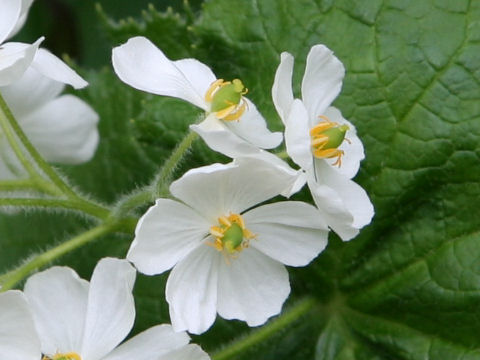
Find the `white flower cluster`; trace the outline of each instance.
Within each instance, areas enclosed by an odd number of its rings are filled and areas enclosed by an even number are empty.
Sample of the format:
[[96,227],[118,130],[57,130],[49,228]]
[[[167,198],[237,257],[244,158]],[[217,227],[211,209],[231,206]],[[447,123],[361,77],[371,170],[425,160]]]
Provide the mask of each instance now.
[[[226,81],[216,78],[210,68],[194,59],[170,60],[145,37],[136,37],[113,50],[112,60],[115,71],[122,81],[138,89],[156,94],[183,99],[205,110],[205,120],[189,127],[201,136],[209,147],[234,159],[231,164],[215,164],[191,170],[170,185],[170,191],[175,200],[159,198],[138,223],[134,240],[127,256],[140,272],[149,275],[159,274],[173,268],[167,281],[166,294],[173,328],[177,331],[186,330],[199,335],[213,325],[217,312],[222,318],[244,320],[251,326],[261,325],[270,317],[279,313],[290,291],[288,274],[284,266],[306,266],[326,247],[329,226],[344,240],[352,239],[373,218],[373,207],[366,192],[351,179],[355,176],[364,157],[363,147],[352,124],[343,118],[339,110],[330,105],[340,91],[344,74],[343,64],[323,45],[313,46],[309,54],[302,84],[302,100],[294,98],[292,88],[293,57],[287,53],[282,54],[272,91],[274,104],[285,126],[286,152],[301,169],[294,169],[276,155],[265,150],[277,147],[282,141],[282,134],[268,131],[265,121],[252,102],[245,97],[247,90],[240,80]],[[317,207],[302,202],[284,201],[258,205],[281,194],[289,196],[301,189],[307,183]]]
[[[4,41],[17,33],[25,22],[28,12],[33,0],[0,0],[0,93],[30,141],[48,161],[69,164],[75,164],[87,161],[94,155],[99,139],[97,127],[98,116],[88,104],[73,95],[60,95],[66,83],[79,90],[89,84],[57,57],[45,49],[39,48],[42,38],[31,44]],[[0,180],[15,178],[22,175],[22,169],[0,130]]]
[[[284,265],[298,267],[308,265],[327,245],[330,228],[346,241],[353,238],[373,218],[373,207],[365,191],[352,180],[364,156],[363,147],[352,124],[343,118],[339,110],[330,105],[340,91],[344,74],[343,64],[324,45],[316,45],[310,50],[302,83],[302,99],[295,99],[292,89],[293,57],[287,53],[282,53],[272,92],[274,105],[285,127],[285,134],[269,131],[266,122],[253,103],[244,96],[248,91],[240,79],[228,81],[217,78],[207,66],[194,59],[170,60],[146,38],[136,37],[113,50],[113,66],[120,79],[138,89],[160,95],[181,98],[204,110],[206,119],[190,126],[211,148],[233,159],[230,164],[215,164],[190,170],[169,186],[172,198],[160,198],[139,220],[126,260],[105,258],[98,263],[89,283],[67,267],[54,267],[28,278],[23,291],[8,291],[0,294],[0,358],[14,360],[198,360],[210,359],[198,345],[190,344],[185,331],[196,334],[203,333],[214,323],[217,313],[223,318],[243,320],[250,326],[258,326],[280,312],[290,292],[288,273]],[[97,114],[85,103],[73,95],[60,95],[65,83],[79,89],[87,83],[58,58],[39,46],[43,38],[32,44],[3,42],[18,31],[24,22],[32,0],[0,0],[0,93],[33,144],[48,161],[77,164],[91,158],[98,144]],[[132,329],[136,312],[132,292],[136,273],[130,262],[142,273],[149,275],[160,274],[172,269],[166,285],[166,294],[172,325],[158,325],[119,345]],[[21,175],[21,168],[0,133],[0,180]],[[280,195],[288,197],[302,189],[307,183],[316,206],[300,201],[270,201]],[[266,150],[278,147],[285,138],[286,155],[299,167],[293,169],[282,157]]]

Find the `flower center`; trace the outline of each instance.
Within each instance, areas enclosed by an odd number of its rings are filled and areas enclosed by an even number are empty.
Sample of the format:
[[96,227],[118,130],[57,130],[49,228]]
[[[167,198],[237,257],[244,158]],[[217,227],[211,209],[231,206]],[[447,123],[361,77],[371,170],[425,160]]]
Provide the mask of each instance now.
[[243,218],[237,214],[230,214],[228,217],[224,216],[218,218],[219,225],[210,227],[210,233],[214,236],[215,240],[213,243],[206,243],[212,246],[217,250],[221,252],[225,250],[227,254],[232,254],[240,252],[249,245],[249,241],[256,236],[246,228]]
[[53,356],[53,358],[46,356],[43,357],[42,360],[82,360],[81,357],[81,356],[74,352],[70,352],[68,353],[58,353]]
[[223,79],[219,79],[211,84],[205,95],[205,100],[211,104],[211,108],[210,111],[215,113],[218,118],[227,121],[238,120],[245,111],[247,104],[243,96],[249,91],[244,86],[241,80],[235,79],[232,81],[224,81]]
[[326,116],[318,116],[325,121],[322,121],[314,126],[310,131],[312,151],[315,157],[324,159],[338,157],[333,166],[341,166],[341,158],[344,154],[344,150],[339,150],[338,148],[344,141],[351,142],[344,136],[349,129],[348,125],[339,125],[338,123],[330,121]]

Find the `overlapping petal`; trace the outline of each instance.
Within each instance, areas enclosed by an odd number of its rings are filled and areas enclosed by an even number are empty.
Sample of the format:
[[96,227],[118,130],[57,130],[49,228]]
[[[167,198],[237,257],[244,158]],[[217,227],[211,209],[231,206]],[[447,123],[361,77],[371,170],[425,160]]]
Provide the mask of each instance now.
[[16,291],[9,291],[0,294],[0,358],[11,360],[39,360],[41,355],[40,344],[28,303],[22,292]]
[[166,298],[169,305],[171,321],[175,331],[182,331],[187,330],[192,333],[199,334],[207,330],[213,323],[215,319],[217,310],[218,272],[220,262],[224,261],[221,254],[211,247],[204,245],[198,247],[194,250],[174,267],[168,278],[166,288]]
[[0,86],[6,86],[21,78],[27,69],[31,64],[34,58],[40,44],[44,40],[41,38],[32,44],[28,44],[12,42],[2,44],[0,48]]
[[253,209],[244,214],[244,220],[248,225],[248,229],[257,236],[250,242],[250,246],[258,250],[272,258],[286,265],[293,266],[305,266],[317,256],[326,247],[328,239],[328,228],[326,223],[317,209],[313,206],[302,202],[292,201],[264,205]]
[[290,286],[287,271],[283,265],[263,254],[254,248],[247,248],[237,258],[228,263],[224,260],[219,262],[218,275],[218,291],[217,306],[219,315],[227,319],[237,319],[246,321],[249,326],[257,326],[266,322],[268,318],[281,312],[282,305],[290,293]]
[[[177,352],[190,354],[188,343],[190,339],[186,333],[182,332],[174,332],[171,325],[157,325],[139,334],[122,344],[101,360],[156,360],[164,356],[169,357]],[[193,357],[190,359],[203,359],[200,357]],[[200,348],[194,344],[190,346]]]
[[135,238],[128,253],[127,258],[134,263],[137,269],[141,272],[148,275],[159,274],[171,268],[195,248],[202,244],[203,239],[205,238],[211,225],[206,219],[184,204],[168,199],[158,199],[154,205],[140,219],[136,229]]
[[41,342],[43,354],[54,354],[58,352],[66,352],[81,348],[85,319],[87,311],[88,293],[89,286],[88,282],[80,278],[72,269],[64,267],[54,267],[30,277],[25,284],[24,291],[29,301],[34,317],[35,323]]
[[209,85],[217,79],[210,69],[205,65],[193,59],[182,60],[177,62],[173,62],[166,57],[161,50],[154,45],[151,41],[143,37],[135,37],[128,40],[127,43],[113,49],[112,60],[115,71],[121,80],[131,86],[137,89],[160,95],[180,98],[193,104],[205,110],[209,110],[204,98]]
[[236,162],[225,165],[217,164],[194,169],[187,172],[182,177],[171,184],[170,191],[174,196],[190,206],[215,224],[218,217],[231,213],[240,213],[254,205],[276,196],[292,184],[292,175],[264,161],[253,158],[236,159]]
[[10,38],[14,36],[23,26],[27,18],[28,12],[33,2],[33,0],[16,0],[14,1],[21,2],[21,10],[16,23],[14,27],[10,32],[6,38]]
[[73,70],[61,60],[47,50],[39,48],[35,55],[32,65],[35,69],[45,76],[61,83],[70,85],[76,89],[83,88],[89,84]]
[[77,164],[85,162],[91,159],[97,147],[99,140],[99,136],[97,128],[98,119],[98,115],[88,104],[76,97],[71,95],[63,95],[45,104],[20,120],[22,126],[32,142],[43,156],[49,161],[67,164]]
[[89,360],[101,359],[117,346],[127,335],[130,331],[133,325],[135,316],[135,308],[132,292],[136,274],[134,269],[127,261],[110,258],[104,258],[97,265],[91,278],[84,332],[81,353],[84,359]]
[[17,23],[21,13],[22,7],[22,0],[2,0],[2,3],[0,5],[0,44],[2,44],[9,36],[15,27]]

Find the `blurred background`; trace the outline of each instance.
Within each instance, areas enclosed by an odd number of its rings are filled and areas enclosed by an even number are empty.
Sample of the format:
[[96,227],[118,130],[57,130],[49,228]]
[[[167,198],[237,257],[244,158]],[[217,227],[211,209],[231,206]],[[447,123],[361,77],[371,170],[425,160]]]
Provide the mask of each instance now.
[[[141,12],[151,4],[158,10],[165,10],[169,7],[177,11],[183,11],[185,0],[82,0],[34,0],[28,20],[22,30],[13,40],[19,41],[32,42],[41,36],[47,37],[42,46],[59,56],[66,54],[83,67],[97,67],[110,64],[110,45],[104,31],[100,31],[101,23],[97,8],[99,5],[108,16],[116,20],[132,17],[141,17]],[[188,4],[194,12],[198,11],[203,0],[189,0]]]

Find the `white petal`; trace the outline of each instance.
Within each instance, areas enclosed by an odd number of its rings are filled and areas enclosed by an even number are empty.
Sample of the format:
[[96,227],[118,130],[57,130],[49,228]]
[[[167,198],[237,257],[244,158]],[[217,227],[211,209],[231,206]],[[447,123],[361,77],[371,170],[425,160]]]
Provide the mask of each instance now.
[[[332,166],[332,168],[344,176],[350,179],[356,175],[360,166],[360,161],[365,158],[363,145],[361,141],[357,136],[355,126],[345,119],[342,116],[340,111],[334,107],[329,107],[324,114],[326,116],[332,121],[344,125],[348,125],[349,129],[346,133],[346,138],[351,142],[344,141],[339,148],[339,149],[344,151],[341,161],[342,161],[341,167],[336,166]],[[327,162],[331,165],[336,161],[336,157],[332,159],[328,159],[322,160]]]
[[101,360],[157,360],[159,356],[162,356],[172,351],[185,347],[189,342],[189,336],[183,332],[178,333],[173,331],[171,325],[158,325],[147,330],[135,336],[115,349],[108,355]]
[[328,227],[318,210],[313,206],[306,203],[294,201],[286,201],[261,206],[249,211],[243,215],[247,228],[256,235],[255,239],[250,241],[250,245],[255,248],[274,259],[290,266],[305,266],[317,256],[326,247],[328,238]]
[[[19,122],[21,122],[21,118],[37,109],[49,101],[52,100],[62,92],[64,85],[45,76],[40,73],[32,67],[29,67],[20,79],[9,85],[4,87],[0,87],[0,92],[4,98],[10,109]],[[35,87],[31,85],[35,83]]]
[[71,85],[76,89],[83,88],[89,84],[66,64],[61,60],[47,50],[43,49],[39,49],[36,54],[33,61],[32,66],[42,74],[58,82]]
[[290,111],[294,98],[292,90],[292,79],[294,60],[293,56],[286,52],[281,53],[281,60],[276,72],[274,82],[272,89],[272,96],[275,107],[282,121],[285,123],[287,117]]
[[22,4],[21,0],[2,0],[0,7],[0,45],[7,39],[14,28],[17,22],[21,12],[21,8]]
[[302,98],[309,113],[311,120],[323,114],[329,105],[330,105],[340,92],[345,71],[343,64],[333,55],[333,52],[323,45],[317,45],[312,47],[307,57],[306,67],[302,83]]
[[21,11],[17,22],[12,30],[8,35],[7,38],[10,38],[17,34],[23,26],[27,18],[30,7],[33,2],[33,0],[21,0]]
[[193,104],[207,111],[208,106],[204,99],[205,94],[210,84],[216,80],[216,78],[210,69],[205,65],[193,59],[183,60],[177,63],[170,60],[149,40],[143,37],[130,38],[127,43],[113,49],[112,56],[112,60],[115,71],[121,80],[131,86],[137,89],[160,95],[180,98]]
[[254,104],[249,100],[245,99],[247,103],[247,109],[238,121],[226,121],[225,124],[230,130],[243,139],[257,148],[270,149],[277,147],[282,141],[283,137],[280,132],[271,133],[268,129],[265,120],[259,112]]
[[202,244],[203,239],[208,235],[211,224],[190,208],[183,204],[169,199],[158,199],[155,205],[151,207],[139,221],[136,228],[135,237],[127,256],[128,260],[134,263],[139,272],[149,275],[160,274],[172,267],[194,249],[198,246]]
[[206,119],[199,124],[190,125],[190,129],[200,135],[205,142],[210,148],[227,156],[233,158],[251,155],[256,153],[260,150],[236,134],[230,129],[227,126],[223,121],[218,119],[214,114],[210,114]]
[[247,248],[241,252],[237,259],[231,259],[228,263],[224,260],[220,261],[218,275],[218,314],[226,319],[236,319],[246,321],[249,326],[257,326],[266,322],[268,318],[281,312],[282,306],[289,294],[290,288],[288,273],[282,264],[272,259],[253,248]]
[[310,169],[313,165],[313,158],[311,150],[311,141],[308,114],[303,104],[300,100],[296,99],[293,103],[285,125],[285,139],[287,151],[294,162],[304,169]]
[[[306,182],[306,177],[303,171],[296,170],[291,167],[288,163],[281,159],[276,155],[264,150],[260,150],[256,153],[247,157],[259,159],[266,162],[284,172],[286,176],[290,176],[290,180],[287,185],[287,186],[281,193],[282,196],[289,197],[300,190],[304,186]],[[240,158],[236,160],[237,163],[243,159]]]
[[132,293],[136,273],[134,268],[130,265],[128,261],[110,258],[103,258],[97,265],[92,275],[88,299],[87,316],[85,322],[85,327],[81,355],[83,359],[89,359],[93,360],[102,358],[118,345],[127,335],[133,326],[135,315],[135,310],[134,301]]
[[39,360],[41,355],[40,344],[35,328],[31,312],[29,306],[23,293],[16,291],[9,291],[0,294],[0,358],[11,360]]
[[57,352],[64,352],[79,351],[81,347],[85,319],[87,308],[87,300],[89,287],[88,282],[80,278],[72,269],[64,267],[54,267],[29,277],[25,285],[24,291],[30,303],[36,326],[42,345],[43,354],[53,355]]
[[168,277],[166,288],[166,298],[169,305],[170,314],[172,325],[175,331],[182,331],[186,330],[191,333],[198,334],[202,333],[208,329],[214,322],[216,315],[218,264],[223,260],[220,253],[208,245],[203,245],[194,250],[185,258],[176,265]]
[[269,199],[279,194],[292,184],[292,176],[284,171],[268,162],[253,158],[245,158],[226,165],[216,164],[194,169],[187,172],[179,179],[172,183],[170,190],[173,195],[187,204],[204,216],[214,225],[218,217],[232,213],[240,213],[254,205]]
[[39,151],[48,161],[69,164],[76,164],[85,162],[91,159],[98,145],[99,137],[97,128],[98,116],[92,108],[82,100],[72,95],[64,95],[49,102],[40,108],[20,120],[22,127],[29,138]]
[[32,62],[43,37],[32,44],[17,43],[11,42],[0,45],[0,86],[6,86],[19,79],[20,79]]
[[323,162],[318,161],[316,164],[316,173],[318,182],[323,183],[335,190],[346,208],[353,217],[353,221],[352,225],[356,228],[361,228],[366,225],[369,224],[374,214],[374,210],[367,193],[357,184],[337,172],[330,166]]
[[193,344],[189,344],[179,349],[171,351],[167,354],[161,356],[161,357],[153,359],[151,360],[210,360],[210,358],[207,353],[206,353],[197,345]]

